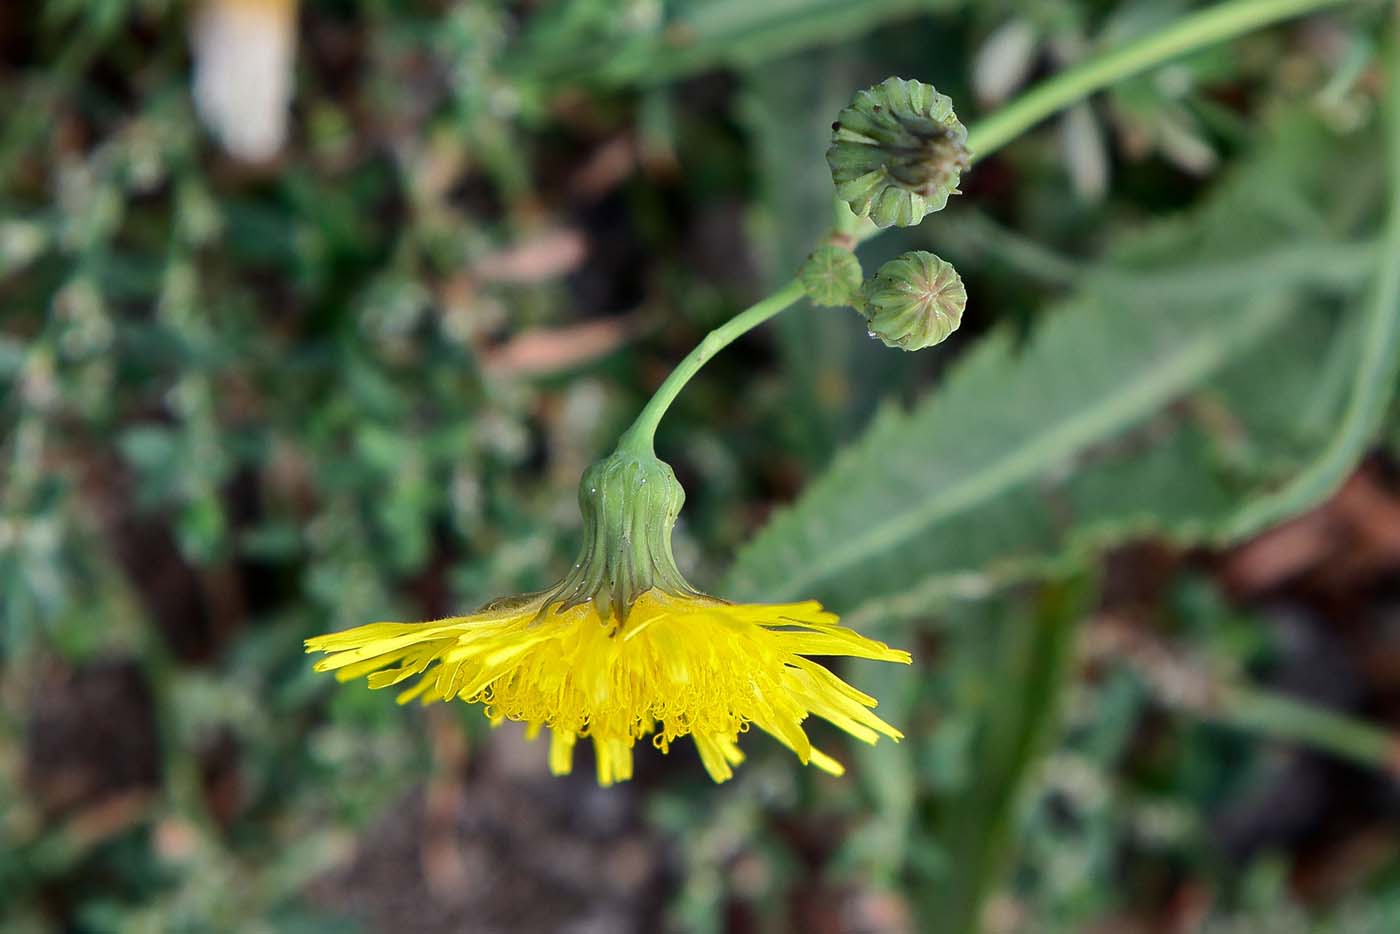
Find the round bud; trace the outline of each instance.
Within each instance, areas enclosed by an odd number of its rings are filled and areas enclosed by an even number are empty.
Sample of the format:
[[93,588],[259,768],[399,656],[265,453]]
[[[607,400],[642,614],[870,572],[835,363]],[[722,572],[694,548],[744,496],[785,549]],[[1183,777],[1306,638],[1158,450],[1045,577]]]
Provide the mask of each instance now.
[[809,299],[819,306],[853,306],[858,305],[864,276],[859,261],[851,251],[829,244],[817,247],[810,255],[799,271],[799,278]]
[[937,92],[933,86],[910,80],[891,78],[874,87],[858,92],[852,104],[839,114],[827,158],[838,195],[859,216],[868,216],[877,226],[913,226],[928,214],[943,209],[950,194],[956,193],[961,172],[970,164],[966,146],[967,130],[954,115],[951,99]]
[[872,337],[877,337],[888,346],[913,351],[936,345],[944,340],[959,326],[966,303],[966,291],[958,274],[951,264],[926,251],[913,251],[887,262],[865,286],[865,306],[863,310]]

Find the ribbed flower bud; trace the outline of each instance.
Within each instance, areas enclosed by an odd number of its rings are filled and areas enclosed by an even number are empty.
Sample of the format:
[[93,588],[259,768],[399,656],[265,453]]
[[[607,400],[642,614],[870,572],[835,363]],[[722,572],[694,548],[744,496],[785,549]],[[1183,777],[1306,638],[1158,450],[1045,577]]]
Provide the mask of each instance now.
[[935,345],[946,339],[959,325],[966,302],[966,290],[954,267],[932,253],[914,250],[883,265],[875,276],[866,283],[862,313],[866,316],[871,337],[877,337],[888,346],[913,351]]
[[815,248],[799,271],[799,277],[808,298],[816,304],[824,306],[858,305],[863,281],[863,272],[858,260],[850,250],[831,244],[826,244]]
[[642,593],[654,588],[677,596],[696,593],[676,567],[670,537],[684,501],[684,491],[669,465],[653,456],[618,451],[590,466],[583,474],[578,491],[583,521],[584,541],[579,561],[550,596],[565,608],[591,602],[601,619],[625,619],[630,607]]
[[950,98],[937,92],[934,87],[914,80],[890,78],[875,87],[858,92],[852,104],[838,114],[827,158],[838,194],[858,216],[868,216],[877,226],[913,226],[928,214],[943,209],[949,195],[956,192],[961,172],[969,165],[966,128],[956,119]]

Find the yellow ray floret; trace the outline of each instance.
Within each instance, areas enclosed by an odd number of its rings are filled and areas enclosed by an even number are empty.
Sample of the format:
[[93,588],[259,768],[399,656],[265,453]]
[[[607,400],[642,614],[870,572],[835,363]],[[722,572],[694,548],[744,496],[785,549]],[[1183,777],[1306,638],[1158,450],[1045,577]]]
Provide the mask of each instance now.
[[632,748],[643,736],[664,753],[679,736],[692,736],[705,769],[716,782],[726,781],[743,758],[736,739],[752,724],[775,737],[806,763],[839,776],[844,768],[811,745],[801,723],[813,713],[860,740],[873,744],[881,735],[898,740],[902,734],[870,711],[877,703],[804,655],[836,655],[909,663],[910,655],[843,627],[815,601],[778,605],[732,604],[698,594],[677,595],[651,588],[637,597],[623,620],[614,615],[601,619],[592,603],[567,606],[546,594],[495,603],[472,615],[422,623],[376,623],[307,640],[307,651],[329,653],[315,665],[344,681],[367,675],[371,688],[384,688],[418,678],[398,694],[399,702],[459,699],[484,704],[488,718],[526,721],[533,736],[542,726],[550,729],[549,765],[555,775],[571,772],[574,747],[579,736],[594,740],[598,782],[605,785],[632,777]]

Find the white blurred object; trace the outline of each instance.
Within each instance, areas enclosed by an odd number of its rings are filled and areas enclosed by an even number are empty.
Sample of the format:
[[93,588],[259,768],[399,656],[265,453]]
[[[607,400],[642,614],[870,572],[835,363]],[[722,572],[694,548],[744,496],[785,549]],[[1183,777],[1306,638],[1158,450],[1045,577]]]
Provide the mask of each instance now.
[[1038,38],[1034,27],[1024,19],[1013,19],[995,30],[982,44],[975,56],[972,68],[972,85],[978,101],[986,106],[1001,103],[1022,86],[1034,66],[1038,47]]
[[196,15],[193,27],[194,64],[193,91],[196,107],[204,122],[233,157],[250,162],[267,161],[278,154],[286,138],[293,79],[296,20],[296,0],[207,0]]
[[1206,138],[1194,116],[1183,107],[1165,107],[1157,114],[1154,123],[1157,147],[1164,157],[1177,168],[1190,175],[1201,177],[1211,174],[1219,164],[1219,156],[1215,149]]
[[1067,110],[1060,122],[1060,145],[1074,191],[1081,200],[1093,203],[1102,201],[1108,190],[1110,173],[1107,146],[1098,121],[1090,104],[1083,102]]

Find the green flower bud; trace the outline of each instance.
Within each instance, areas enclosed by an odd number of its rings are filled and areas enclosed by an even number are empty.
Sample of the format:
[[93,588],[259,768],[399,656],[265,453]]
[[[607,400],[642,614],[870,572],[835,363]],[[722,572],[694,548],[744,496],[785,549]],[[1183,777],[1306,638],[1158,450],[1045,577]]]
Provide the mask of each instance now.
[[670,537],[684,501],[684,491],[669,465],[653,456],[619,450],[590,466],[583,474],[579,488],[579,501],[583,519],[584,541],[579,561],[550,596],[565,608],[592,601],[600,619],[626,618],[628,610],[641,594],[654,588],[679,596],[697,593],[676,568]]
[[816,304],[826,306],[853,306],[858,304],[863,280],[863,271],[858,260],[850,250],[828,244],[817,247],[810,255],[799,271],[799,278],[808,297]]
[[868,216],[877,226],[913,226],[928,214],[943,209],[950,194],[956,193],[960,174],[969,164],[966,128],[956,119],[950,98],[937,92],[934,87],[914,80],[890,78],[875,87],[858,92],[852,104],[842,111],[833,127],[833,141],[826,155],[838,195],[859,216]]
[[917,251],[907,253],[883,265],[875,276],[865,286],[865,306],[862,313],[867,317],[870,335],[878,338],[888,346],[910,351],[922,349],[942,342],[959,326],[967,297],[963,283],[953,266],[932,253]]

